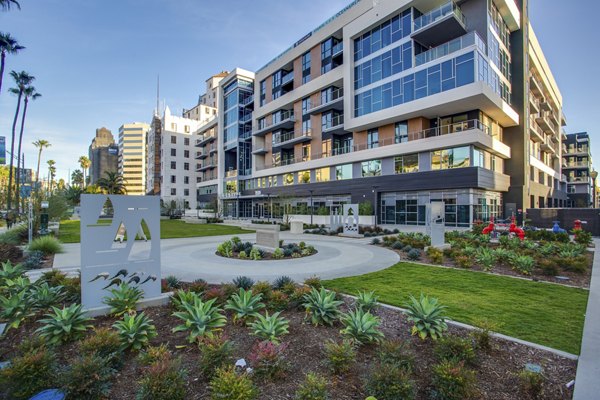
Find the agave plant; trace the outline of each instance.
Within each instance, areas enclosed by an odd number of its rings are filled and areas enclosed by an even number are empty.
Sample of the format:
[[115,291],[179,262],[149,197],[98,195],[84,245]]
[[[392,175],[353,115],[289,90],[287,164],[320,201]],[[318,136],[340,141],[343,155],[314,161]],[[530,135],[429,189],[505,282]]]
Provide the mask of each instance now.
[[9,261],[5,261],[7,262],[2,263],[2,267],[0,269],[0,286],[4,285],[5,280],[11,280],[19,277],[23,275],[25,271],[21,264],[14,265]]
[[44,315],[47,317],[38,321],[44,325],[35,331],[39,332],[41,337],[46,339],[49,344],[54,344],[63,343],[81,338],[87,329],[93,327],[89,323],[92,319],[86,316],[82,309],[82,304],[72,304],[68,307],[64,307],[60,309],[56,307],[52,307],[52,312]]
[[345,328],[339,332],[343,335],[355,341],[359,344],[378,342],[385,336],[378,328],[380,324],[380,319],[369,312],[361,309],[356,309],[354,310],[342,315],[340,319]]
[[41,309],[46,309],[61,302],[65,298],[66,294],[61,285],[52,287],[46,282],[40,283],[42,284],[32,286],[29,291],[29,297],[30,301],[36,308]]
[[185,324],[179,325],[172,330],[173,332],[186,331],[190,331],[188,338],[190,343],[195,341],[199,337],[206,336],[212,336],[212,332],[219,329],[226,324],[226,317],[221,313],[221,309],[213,305],[217,299],[212,299],[205,302],[197,298],[193,304],[186,303],[182,303],[183,311],[173,313],[174,316],[183,320]]
[[502,247],[499,247],[494,250],[494,255],[497,261],[500,262],[505,263],[509,263],[513,255],[513,251],[507,249]]
[[245,290],[244,288],[240,288],[239,293],[233,294],[226,304],[225,309],[235,311],[234,321],[247,319],[249,317],[255,317],[260,309],[264,308],[265,304],[261,302],[262,298],[262,294],[253,295],[252,290]]
[[366,311],[370,311],[376,307],[378,300],[378,296],[376,296],[374,291],[369,292],[365,291],[359,291],[357,295],[356,302],[356,307]]
[[520,273],[524,275],[530,275],[533,270],[535,266],[535,260],[533,257],[525,255],[520,255],[512,258],[511,263],[513,269]]
[[20,276],[12,279],[6,279],[3,283],[3,289],[5,293],[12,294],[17,293],[23,291],[28,291],[31,286],[31,283],[28,277],[24,276]]
[[281,276],[276,279],[273,283],[273,288],[277,290],[281,290],[282,289],[287,285],[291,284],[295,284],[293,280],[293,279],[288,276]]
[[103,302],[111,307],[110,313],[116,316],[120,316],[126,313],[132,313],[136,311],[136,306],[138,302],[143,296],[143,291],[135,286],[131,286],[126,283],[122,283],[118,287],[110,290],[111,296],[104,297]]
[[413,322],[412,335],[418,335],[423,340],[430,336],[434,341],[442,336],[443,332],[447,330],[447,325],[443,313],[446,306],[438,304],[438,299],[429,297],[422,294],[419,300],[410,295],[410,302],[404,306],[407,308],[408,321]]
[[281,312],[276,312],[270,316],[267,311],[264,316],[259,314],[253,322],[248,324],[252,330],[252,334],[263,340],[269,340],[276,344],[279,344],[279,337],[288,333],[289,322],[284,318],[279,316]]
[[171,298],[171,302],[176,310],[180,311],[184,309],[183,305],[184,303],[191,304],[195,303],[196,299],[200,299],[200,296],[196,292],[183,290],[177,290]]
[[496,261],[496,252],[486,247],[481,247],[478,251],[476,255],[476,261],[480,264],[484,271],[490,271],[494,268]]
[[254,280],[246,276],[239,276],[235,278],[234,278],[232,282],[238,288],[242,288],[246,290],[250,289],[254,284]]
[[149,340],[157,336],[156,327],[152,324],[153,320],[149,319],[143,312],[135,315],[125,314],[123,316],[123,320],[115,322],[112,326],[118,333],[123,349],[128,349],[130,348],[137,351],[148,345]]
[[309,294],[304,295],[304,305],[307,314],[310,314],[312,323],[316,325],[321,324],[332,325],[334,321],[340,316],[339,306],[344,302],[335,299],[336,293],[322,288],[318,290],[314,287]]
[[25,290],[15,293],[7,297],[7,296],[0,295],[0,319],[7,321],[7,327],[17,329],[24,320],[30,316],[34,315],[31,311],[31,305],[29,297],[26,291]]

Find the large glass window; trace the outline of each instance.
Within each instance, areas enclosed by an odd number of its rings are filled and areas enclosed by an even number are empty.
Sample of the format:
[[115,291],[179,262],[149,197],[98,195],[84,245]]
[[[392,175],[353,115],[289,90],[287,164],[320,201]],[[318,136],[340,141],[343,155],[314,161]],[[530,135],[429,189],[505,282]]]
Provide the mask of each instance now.
[[381,160],[369,160],[371,161],[366,161],[362,162],[362,177],[367,177],[380,176],[381,174]]
[[408,123],[407,121],[403,121],[395,124],[395,143],[401,143],[408,142]]
[[311,146],[310,144],[306,144],[302,146],[302,161],[309,161],[311,158]]
[[440,170],[447,169],[468,167],[471,165],[470,160],[470,147],[466,146],[464,147],[460,147],[448,149],[438,150],[431,153],[432,159],[431,164],[432,170]]
[[412,154],[408,155],[399,156],[395,157],[395,173],[398,174],[416,172],[418,172],[419,162],[418,158],[419,158],[418,154]]
[[378,129],[370,129],[372,130],[368,130],[367,137],[367,148],[371,149],[373,148],[377,148],[379,145],[379,138]]
[[266,96],[266,80],[262,80],[260,83],[260,106],[262,106],[265,104]]
[[345,165],[340,165],[336,166],[336,180],[339,180],[352,179],[352,164],[343,164]]
[[283,182],[284,186],[291,185],[295,184],[294,183],[294,176],[292,173],[288,173],[283,175]]
[[411,9],[407,9],[399,15],[392,18],[362,35],[354,40],[354,60],[357,61],[407,36],[411,34],[412,22]]
[[310,52],[308,52],[302,55],[302,82],[303,84],[309,82],[311,79],[311,56]]
[[301,184],[305,184],[310,183],[310,171],[306,170],[307,171],[300,171],[296,174],[298,174],[298,183]]
[[407,42],[382,54],[355,66],[354,86],[356,90],[365,86],[401,72],[412,67],[413,50],[412,49],[412,42]]
[[330,181],[330,169],[329,167],[325,167],[323,168],[317,169],[315,170],[315,174],[316,182],[325,182]]

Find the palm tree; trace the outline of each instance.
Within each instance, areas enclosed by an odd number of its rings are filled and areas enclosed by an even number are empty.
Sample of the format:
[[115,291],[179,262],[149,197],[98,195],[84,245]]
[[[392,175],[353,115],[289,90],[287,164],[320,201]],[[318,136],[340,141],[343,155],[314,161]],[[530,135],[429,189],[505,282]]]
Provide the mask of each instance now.
[[15,0],[0,0],[0,9],[3,11],[8,11],[10,10],[12,5],[16,6],[16,7],[19,11],[21,8],[19,2]]
[[47,161],[48,167],[48,192],[50,193],[52,190],[52,182],[53,182],[56,171],[56,166],[55,168],[56,162],[52,159]]
[[80,156],[78,161],[83,171],[84,183],[84,187],[85,187],[87,183],[86,176],[86,172],[89,167],[90,167],[91,163],[91,162],[88,157],[84,156]]
[[82,171],[78,169],[77,169],[71,174],[71,178],[72,186],[74,187],[83,188],[83,184],[84,180]]
[[15,115],[12,126],[12,132],[11,151],[9,175],[9,184],[7,200],[7,211],[11,210],[12,181],[14,153],[14,146],[16,130],[16,126],[20,109],[21,99],[25,89],[35,78],[24,71],[18,73],[15,71],[11,71],[10,75],[18,86],[15,88],[11,88],[10,91],[18,95],[18,100]]
[[39,149],[38,153],[38,157],[36,175],[36,186],[38,185],[39,181],[39,174],[41,158],[42,150],[51,146],[51,145],[47,140],[41,139],[39,139],[32,143],[32,144]]
[[5,65],[5,59],[7,54],[15,55],[22,50],[26,48],[18,44],[17,40],[8,33],[4,33],[0,32],[0,93],[2,86],[2,81]]
[[107,194],[126,194],[127,192],[124,181],[122,176],[115,172],[106,172],[106,177],[100,178],[97,183],[100,188]]
[[[24,104],[19,137],[18,145],[17,158],[17,166],[19,167],[21,164],[21,153],[22,141],[24,129],[25,122],[29,99],[34,100],[42,96],[37,92],[33,86],[30,85],[24,88],[23,94],[24,98],[22,99]],[[16,174],[16,188],[15,192],[16,204],[19,205],[20,187],[20,174]]]

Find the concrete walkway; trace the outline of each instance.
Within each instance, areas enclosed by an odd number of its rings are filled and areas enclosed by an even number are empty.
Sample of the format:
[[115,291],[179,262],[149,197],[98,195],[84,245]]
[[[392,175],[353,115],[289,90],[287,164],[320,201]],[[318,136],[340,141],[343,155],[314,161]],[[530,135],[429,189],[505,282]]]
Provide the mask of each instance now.
[[[286,275],[299,282],[313,275],[326,279],[359,275],[384,269],[398,262],[399,258],[397,253],[381,247],[368,245],[372,238],[358,239],[302,234],[297,236],[283,231],[279,237],[287,243],[303,241],[317,249],[318,253],[312,256],[296,259],[255,261],[224,258],[215,254],[217,245],[231,237],[231,235],[194,238],[168,239],[161,240],[161,267],[163,276],[174,275],[185,281],[191,281],[200,278],[215,284],[230,281],[234,278],[241,275],[249,276],[255,280],[265,280],[272,281],[281,276]],[[54,268],[72,270],[80,266],[80,244],[65,244],[65,253],[55,255]],[[135,243],[131,255],[132,259],[138,258],[148,250],[150,244],[140,241]],[[255,234],[239,235],[242,241],[255,241]]]
[[596,250],[594,254],[593,267],[583,335],[581,351],[578,363],[573,400],[587,400],[600,398],[600,239],[594,239],[595,246]]

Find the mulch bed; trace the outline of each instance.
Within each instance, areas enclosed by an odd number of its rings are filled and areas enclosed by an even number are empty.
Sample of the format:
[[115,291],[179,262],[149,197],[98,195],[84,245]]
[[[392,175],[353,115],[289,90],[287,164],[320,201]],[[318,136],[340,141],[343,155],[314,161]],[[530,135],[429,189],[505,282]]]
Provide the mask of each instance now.
[[[325,367],[322,346],[327,339],[339,340],[340,324],[332,327],[314,326],[306,321],[304,312],[299,310],[286,310],[281,315],[290,320],[289,333],[281,340],[289,345],[284,356],[290,365],[285,377],[277,381],[255,382],[260,391],[258,399],[281,400],[294,398],[294,393],[308,371],[316,371],[325,375],[329,383],[330,398],[334,400],[364,400],[367,395],[362,388],[370,370],[376,363],[376,346],[364,346],[359,350],[356,362],[348,373],[342,376],[331,375]],[[577,362],[550,353],[492,337],[493,349],[488,352],[479,351],[475,369],[478,383],[479,399],[509,400],[526,398],[519,392],[519,380],[516,374],[522,370],[527,362],[541,365],[546,379],[543,399],[572,399],[572,389],[567,389],[565,384],[575,378]],[[199,371],[199,352],[196,346],[188,344],[185,332],[172,333],[171,329],[182,322],[171,315],[173,311],[170,305],[146,309],[145,313],[156,323],[158,335],[150,344],[155,345],[165,342],[174,354],[182,357],[184,367],[188,372],[188,399],[209,399],[208,382]],[[380,307],[374,312],[382,318],[381,328],[387,338],[404,340],[415,357],[415,370],[412,375],[418,389],[417,399],[430,399],[431,368],[437,361],[433,352],[434,344],[431,340],[423,341],[410,335],[410,325],[400,312]],[[138,382],[144,373],[144,368],[138,364],[135,354],[130,353],[126,356],[124,368],[115,376],[109,399],[134,399],[138,388]],[[247,327],[229,322],[223,331],[235,345],[233,364],[237,358],[247,358],[257,339],[251,335]],[[28,321],[18,331],[12,330],[0,342],[0,360],[7,360],[15,354],[17,345],[24,339],[31,336],[38,325]],[[56,352],[61,365],[68,365],[79,353],[77,343],[72,343],[60,346]],[[109,317],[100,317],[95,319],[94,326],[111,326],[116,319]],[[450,326],[448,334],[468,336],[468,330]]]
[[[264,251],[264,256],[259,260],[254,260],[250,258],[239,258],[239,253],[235,252],[232,253],[232,257],[225,257],[215,251],[215,255],[226,258],[239,260],[252,261],[261,261],[278,260],[276,261],[283,260],[287,260],[303,258],[309,257],[314,255],[318,253],[316,249],[312,254],[308,255],[301,255],[300,257],[284,256],[280,258],[274,258],[271,252]],[[295,254],[300,254],[299,252]]]

